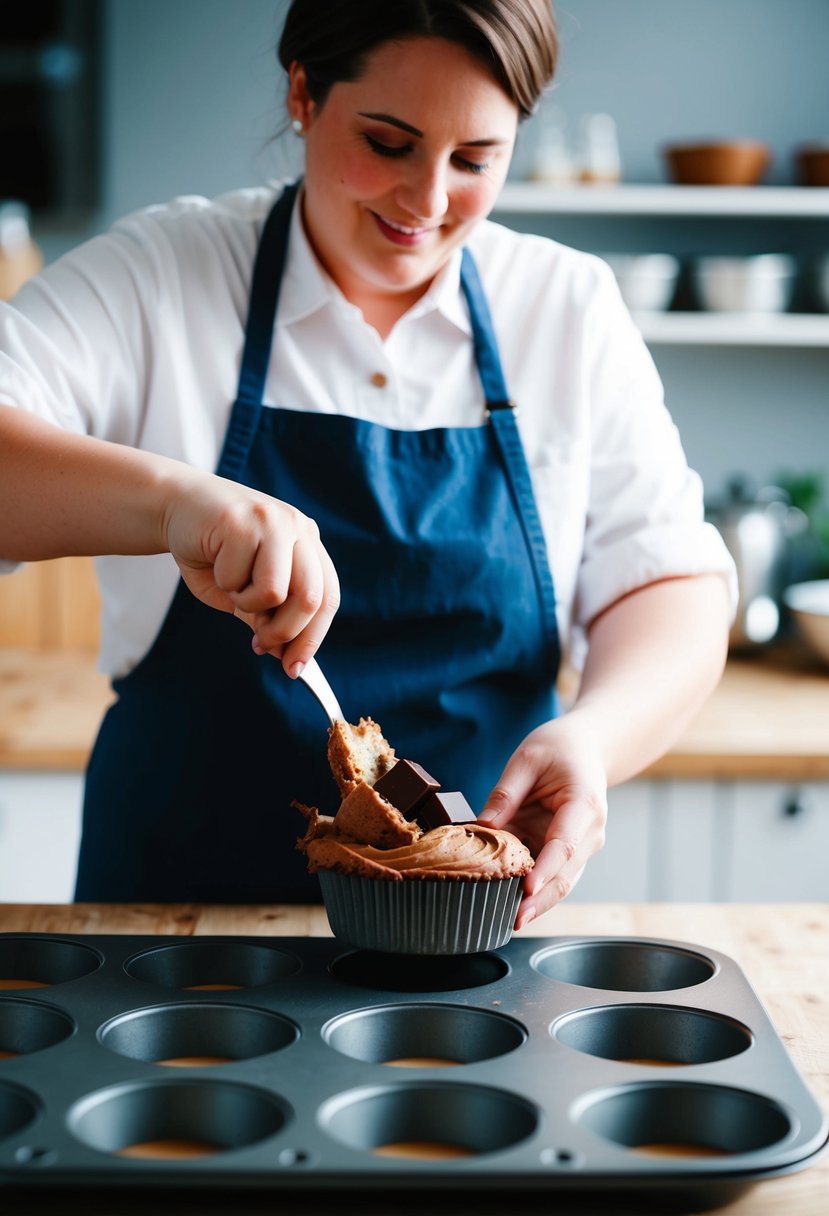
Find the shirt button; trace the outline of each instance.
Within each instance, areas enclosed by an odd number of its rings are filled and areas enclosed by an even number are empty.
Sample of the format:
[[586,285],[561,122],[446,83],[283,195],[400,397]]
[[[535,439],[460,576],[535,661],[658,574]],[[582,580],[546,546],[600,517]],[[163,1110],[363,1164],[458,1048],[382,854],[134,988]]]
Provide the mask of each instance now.
[[387,386],[388,378],[384,373],[378,371],[372,374],[370,378],[370,383],[377,388],[383,388]]

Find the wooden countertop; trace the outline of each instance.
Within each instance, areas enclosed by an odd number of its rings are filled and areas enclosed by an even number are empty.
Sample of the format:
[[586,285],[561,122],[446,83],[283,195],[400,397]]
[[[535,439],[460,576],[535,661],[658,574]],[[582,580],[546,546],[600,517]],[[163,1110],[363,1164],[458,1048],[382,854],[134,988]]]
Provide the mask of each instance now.
[[[750,658],[731,657],[719,686],[674,748],[644,774],[655,778],[829,780],[829,668],[821,668],[801,650],[789,648]],[[42,652],[0,648],[0,769],[83,771],[101,717],[112,696],[106,677],[95,670],[95,657],[84,651]]]
[[[678,904],[570,904],[564,903],[529,926],[521,936],[539,937],[570,934],[654,937],[685,941],[718,949],[735,959],[754,986],[804,1078],[824,1111],[829,1108],[829,904],[734,905]],[[64,906],[0,905],[1,932],[260,935],[265,936],[331,936],[321,907],[162,905],[80,905]],[[722,1211],[741,1216],[825,1216],[829,1191],[829,1154],[824,1154],[804,1171],[758,1184]],[[162,1198],[120,1195],[115,1206],[112,1195],[83,1192],[76,1207],[65,1189],[59,1197],[61,1213],[77,1212],[89,1216],[117,1211],[125,1216],[148,1212],[158,1216],[174,1211],[180,1216],[210,1216],[215,1212],[271,1216],[275,1202],[234,1194],[225,1208],[178,1190],[167,1202]],[[17,1207],[3,1199],[3,1214],[54,1212],[54,1197],[29,1190]],[[339,1196],[325,1205],[325,1212],[393,1213],[401,1210],[399,1202],[376,1208],[363,1195],[355,1208]],[[461,1216],[471,1208],[458,1196],[429,1206],[437,1216]],[[302,1212],[310,1216],[321,1210],[304,1200],[277,1206],[284,1216]],[[519,1204],[525,1216],[549,1212],[549,1199],[541,1206],[526,1195]],[[475,1204],[477,1216],[506,1212],[503,1200]],[[565,1216],[568,1210],[556,1202],[555,1211]],[[602,1216],[620,1210],[604,1208]]]
[[662,778],[814,780],[829,780],[829,669],[800,647],[792,644],[756,657],[730,657],[720,684],[675,746],[649,769],[645,775]]

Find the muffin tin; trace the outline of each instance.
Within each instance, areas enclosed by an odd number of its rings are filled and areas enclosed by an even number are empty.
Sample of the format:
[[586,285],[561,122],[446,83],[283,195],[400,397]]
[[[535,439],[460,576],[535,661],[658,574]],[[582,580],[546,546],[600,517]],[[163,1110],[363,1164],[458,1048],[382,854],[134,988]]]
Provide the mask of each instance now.
[[411,957],[352,950],[333,939],[0,935],[0,1186],[203,1186],[315,1192],[423,1189],[600,1193],[609,1204],[642,1192],[677,1195],[697,1206],[728,1202],[757,1180],[807,1167],[827,1141],[827,1119],[806,1088],[751,986],[735,962],[714,950],[654,939],[574,937],[515,939],[499,950],[460,957]]

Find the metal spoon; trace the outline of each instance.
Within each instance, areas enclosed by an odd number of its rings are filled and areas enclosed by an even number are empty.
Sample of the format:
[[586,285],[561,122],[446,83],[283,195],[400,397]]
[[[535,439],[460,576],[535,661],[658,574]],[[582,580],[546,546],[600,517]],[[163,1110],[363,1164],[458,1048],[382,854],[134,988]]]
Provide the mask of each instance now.
[[315,659],[311,658],[305,665],[303,670],[297,678],[304,683],[317,700],[333,725],[335,721],[345,721],[345,717],[335,695],[321,669]]

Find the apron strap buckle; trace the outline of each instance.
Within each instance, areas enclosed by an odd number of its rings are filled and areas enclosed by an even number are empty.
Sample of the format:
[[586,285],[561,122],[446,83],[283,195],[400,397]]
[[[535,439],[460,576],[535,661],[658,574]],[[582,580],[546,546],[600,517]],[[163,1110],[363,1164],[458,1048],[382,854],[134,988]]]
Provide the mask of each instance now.
[[485,413],[485,418],[489,419],[494,411],[504,410],[508,409],[513,411],[514,416],[518,416],[519,411],[517,403],[511,399],[503,400],[491,400],[486,402]]

